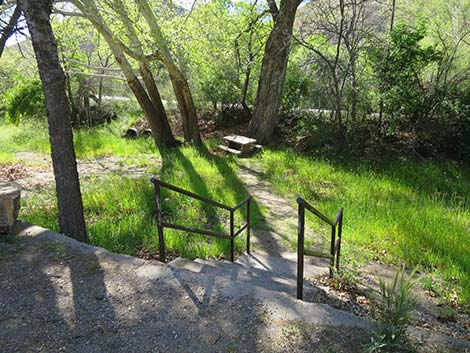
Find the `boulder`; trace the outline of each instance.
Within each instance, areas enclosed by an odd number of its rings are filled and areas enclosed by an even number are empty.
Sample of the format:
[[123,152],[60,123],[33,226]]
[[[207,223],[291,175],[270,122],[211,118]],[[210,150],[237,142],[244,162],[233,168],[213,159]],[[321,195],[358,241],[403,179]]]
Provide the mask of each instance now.
[[11,182],[0,182],[0,234],[4,234],[9,232],[14,224],[18,217],[19,212],[20,208],[21,188],[18,184]]

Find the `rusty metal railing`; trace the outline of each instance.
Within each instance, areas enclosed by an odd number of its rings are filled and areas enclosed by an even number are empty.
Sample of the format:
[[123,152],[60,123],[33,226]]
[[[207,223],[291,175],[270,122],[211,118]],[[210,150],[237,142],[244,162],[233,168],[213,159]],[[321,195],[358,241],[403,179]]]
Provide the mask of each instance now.
[[[334,221],[332,221],[302,198],[297,198],[298,208],[298,242],[297,253],[298,257],[297,262],[297,298],[303,300],[304,256],[314,256],[328,258],[330,259],[330,277],[333,276],[334,267],[339,272],[339,264],[341,245],[343,214],[343,208],[340,209]],[[305,241],[305,208],[326,223],[331,226],[331,239],[330,254],[317,251],[313,251],[305,248],[304,239]]]
[[[157,223],[159,242],[159,247],[160,261],[165,262],[165,251],[164,228],[169,228],[218,238],[230,240],[230,261],[234,262],[234,239],[245,230],[247,231],[246,248],[247,253],[250,253],[250,237],[251,223],[250,214],[251,202],[252,196],[247,197],[234,207],[230,207],[221,203],[209,199],[159,180],[153,177],[149,180],[154,184],[155,190],[155,199]],[[166,188],[206,203],[216,207],[224,209],[230,212],[230,234],[228,235],[206,230],[197,229],[167,222],[163,222],[162,216],[161,195],[161,187]],[[234,229],[234,212],[241,208],[245,203],[247,206],[246,223],[237,230]]]

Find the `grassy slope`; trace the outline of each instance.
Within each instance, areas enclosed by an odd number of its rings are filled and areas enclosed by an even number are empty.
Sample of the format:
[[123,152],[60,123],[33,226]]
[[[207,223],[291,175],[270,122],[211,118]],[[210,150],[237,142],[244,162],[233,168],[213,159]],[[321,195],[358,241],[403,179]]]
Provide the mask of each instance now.
[[[455,282],[464,292],[463,298],[470,299],[470,236],[470,170],[450,164],[420,163],[405,161],[374,165],[364,162],[349,165],[339,164],[301,156],[289,151],[266,151],[259,160],[267,172],[267,177],[279,190],[294,201],[299,194],[333,218],[340,206],[345,207],[345,251],[351,257],[378,256],[388,262],[404,262],[410,265],[419,264],[444,278],[449,288],[441,288],[444,292],[451,293]],[[232,161],[211,156],[205,151],[187,147],[176,150],[157,152],[150,140],[127,141],[120,138],[115,127],[79,131],[75,136],[77,153],[80,158],[90,158],[107,154],[136,157],[151,152],[161,157],[162,164],[150,166],[149,173],[159,174],[163,180],[232,206],[248,193],[236,175],[236,166]],[[152,248],[157,246],[152,191],[148,178],[125,180],[116,176],[105,180],[89,178],[83,181],[84,201],[89,230],[93,242],[114,251],[133,254],[137,244]],[[166,215],[173,221],[190,226],[206,227],[227,231],[227,213],[217,212],[196,201],[165,191],[164,206]],[[48,152],[47,134],[43,129],[32,132],[31,128],[17,128],[0,126],[0,162],[13,161],[15,153],[21,151]],[[208,240],[195,236],[186,236],[168,229],[168,246],[188,257],[227,255],[228,243],[214,239]],[[53,190],[43,190],[27,200],[22,212],[24,218],[35,223],[56,229],[56,214]],[[256,204],[254,210],[255,220],[262,213]],[[243,242],[241,238],[237,245],[242,250]],[[239,214],[236,221],[240,224],[243,217]]]
[[[157,152],[151,139],[126,140],[121,138],[119,129],[112,126],[75,132],[75,145],[77,158],[92,158],[108,155],[127,157],[132,157],[132,163],[137,161],[140,166],[144,165],[149,167],[149,175],[135,179],[124,179],[118,176],[91,178],[82,178],[82,193],[89,235],[93,244],[104,247],[112,251],[130,254],[134,254],[137,246],[143,246],[150,250],[158,249],[157,233],[154,217],[154,203],[152,186],[149,181],[151,174],[159,175],[162,180],[233,207],[249,194],[235,173],[235,167],[232,161],[209,154],[205,148],[198,149],[187,147]],[[228,234],[229,212],[214,209],[200,202],[164,189],[163,196],[163,206],[167,220],[187,226],[203,229],[210,228]],[[24,127],[0,126],[0,137],[4,142],[0,147],[0,163],[13,162],[17,152],[48,152],[47,133],[44,128]],[[167,246],[190,258],[228,256],[229,241],[193,235],[188,236],[173,230],[165,230]],[[57,230],[55,199],[54,191],[49,188],[32,193],[24,202],[21,216],[27,221]],[[235,223],[238,228],[245,220],[245,207],[235,213]],[[152,152],[161,163],[154,165],[144,159]],[[260,214],[259,207],[254,203],[252,210],[254,225]],[[242,250],[244,246],[244,236],[236,240],[237,249]]]
[[344,242],[346,250],[350,255],[355,251],[381,257],[384,261],[395,262],[404,262],[409,265],[420,265],[427,270],[435,271],[445,279],[450,288],[440,288],[449,295],[452,295],[452,283],[459,283],[464,289],[463,298],[470,299],[470,182],[470,170],[450,164],[420,163],[408,161],[384,163],[380,165],[372,165],[365,162],[350,165],[338,164],[311,158],[302,157],[293,152],[285,151],[267,151],[260,160],[266,170],[268,179],[275,184],[278,190],[286,195],[301,195],[328,215],[333,219],[340,205],[345,208]]

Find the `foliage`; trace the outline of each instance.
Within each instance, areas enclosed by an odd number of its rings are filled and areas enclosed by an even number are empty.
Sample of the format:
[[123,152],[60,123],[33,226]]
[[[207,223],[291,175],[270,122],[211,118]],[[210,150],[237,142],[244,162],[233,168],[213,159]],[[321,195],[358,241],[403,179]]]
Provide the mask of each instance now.
[[411,28],[404,23],[398,23],[390,34],[390,39],[387,46],[379,46],[375,48],[375,53],[374,57],[378,77],[381,83],[384,98],[385,110],[392,119],[393,124],[390,128],[392,132],[397,122],[403,116],[411,120],[411,124],[419,122],[419,118],[424,119],[429,107],[426,106],[427,92],[424,90],[422,81],[424,71],[432,64],[438,61],[440,57],[440,53],[432,46],[423,46],[421,43],[426,35],[426,29],[425,25],[422,21],[417,27]]
[[[197,95],[201,105],[209,103],[227,105],[240,102],[243,92],[243,84],[249,69],[251,80],[258,75],[261,58],[261,52],[267,32],[266,24],[264,20],[263,9],[258,6],[243,2],[235,2],[224,0],[215,0],[200,5],[196,7],[184,26],[184,30],[187,37],[184,43],[184,52],[190,64],[189,70],[191,75],[198,87]],[[253,85],[249,85],[248,99],[251,104],[254,99],[254,92]]]
[[44,100],[41,81],[37,80],[32,80],[19,76],[15,80],[15,86],[5,93],[6,120],[17,125],[21,122],[28,119],[39,120],[44,120],[45,112]]
[[[348,162],[330,161],[302,156],[292,151],[265,151],[263,157],[259,160],[267,174],[267,179],[273,183],[278,191],[289,197],[293,195],[301,196],[332,217],[337,213],[339,207],[344,207],[343,249],[348,256],[372,258],[377,257],[386,262],[404,261],[409,265],[421,265],[432,270],[444,280],[443,292],[455,290],[460,304],[465,304],[470,298],[469,239],[461,236],[468,233],[470,214],[469,208],[470,202],[470,168],[452,163],[418,162],[411,160],[384,160],[373,163],[360,160],[352,160]],[[321,226],[312,219],[317,229]],[[323,233],[327,236],[326,228]]]
[[281,101],[282,105],[282,109],[286,112],[293,110],[291,109],[302,107],[305,103],[305,99],[309,94],[312,86],[312,82],[311,78],[307,75],[301,66],[294,62],[291,62],[288,67],[286,79],[283,94],[282,100]]
[[380,295],[376,298],[372,312],[376,323],[376,330],[372,342],[368,347],[367,352],[394,352],[402,350],[406,347],[406,340],[407,336],[406,331],[410,323],[411,314],[417,302],[417,298],[413,295],[413,289],[416,285],[414,278],[415,270],[410,275],[406,275],[406,270],[403,268],[396,273],[391,283],[386,283],[384,279],[380,279]]

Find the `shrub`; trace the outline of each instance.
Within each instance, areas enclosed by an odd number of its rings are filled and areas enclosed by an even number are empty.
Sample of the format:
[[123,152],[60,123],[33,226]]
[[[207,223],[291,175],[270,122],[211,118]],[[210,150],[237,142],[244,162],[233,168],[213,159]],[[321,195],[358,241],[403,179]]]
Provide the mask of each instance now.
[[44,119],[45,115],[45,109],[44,100],[41,81],[36,79],[27,79],[20,76],[15,79],[16,85],[5,94],[6,120],[17,125],[22,121],[29,118],[40,120]]

